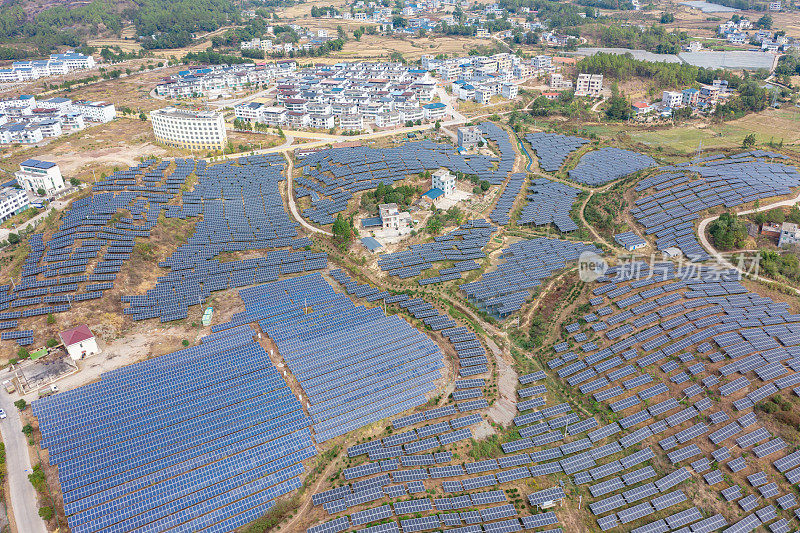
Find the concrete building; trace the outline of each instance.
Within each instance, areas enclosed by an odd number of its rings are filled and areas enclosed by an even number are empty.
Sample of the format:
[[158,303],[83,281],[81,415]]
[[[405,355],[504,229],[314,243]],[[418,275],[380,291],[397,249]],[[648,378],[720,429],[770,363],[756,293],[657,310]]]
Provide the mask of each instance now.
[[411,231],[411,214],[407,212],[400,212],[397,203],[391,203],[387,204],[379,204],[379,215],[381,219],[382,230],[393,230],[399,232]]
[[98,346],[94,335],[86,324],[82,324],[71,329],[58,333],[68,353],[73,360],[78,360],[90,355],[98,353],[101,351]]
[[440,102],[435,103],[427,104],[423,107],[424,116],[426,120],[439,120],[444,118],[446,111],[446,105]]
[[663,91],[662,97],[662,101],[664,105],[668,107],[673,108],[681,107],[683,104],[683,96],[682,92],[676,91]]
[[481,130],[476,126],[458,127],[457,134],[458,146],[467,150],[475,148],[479,142],[483,141],[483,136]]
[[12,187],[2,187],[0,190],[0,221],[4,221],[12,216],[21,212],[29,207],[29,203],[28,196],[25,190]]
[[549,76],[548,84],[551,89],[558,90],[570,90],[573,88],[573,84],[571,80],[565,79],[561,73],[551,73]]
[[518,93],[518,88],[515,84],[506,83],[501,86],[501,97],[511,100],[517,97]]
[[781,231],[778,243],[780,247],[792,245],[800,245],[800,226],[795,223],[784,222],[781,227]]
[[692,88],[687,88],[682,91],[682,106],[693,106],[697,105],[700,92],[698,89]]
[[72,111],[83,115],[88,120],[101,123],[106,123],[116,118],[116,113],[115,106],[111,103],[100,101],[77,101],[72,103]]
[[450,171],[445,168],[441,168],[432,174],[432,188],[441,190],[444,194],[444,196],[448,196],[456,189],[456,178]]
[[578,75],[576,86],[575,96],[586,96],[597,97],[601,95],[603,84],[603,74],[590,74],[582,73]]
[[59,168],[55,163],[33,159],[29,159],[20,163],[20,170],[15,173],[15,177],[19,185],[25,190],[36,193],[41,189],[48,195],[64,188],[65,184],[63,177]]
[[152,111],[150,115],[154,134],[157,140],[171,146],[175,146],[193,150],[223,150],[227,142],[224,118],[222,114],[217,112],[205,111],[196,112],[172,107]]

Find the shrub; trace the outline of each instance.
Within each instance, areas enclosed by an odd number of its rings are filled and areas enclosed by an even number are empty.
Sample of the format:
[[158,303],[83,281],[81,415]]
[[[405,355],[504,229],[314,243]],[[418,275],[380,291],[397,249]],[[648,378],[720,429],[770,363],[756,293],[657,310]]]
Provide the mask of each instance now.
[[16,401],[15,400],[14,404],[20,411],[24,410],[27,406],[27,402],[23,399],[20,399]]
[[38,512],[40,517],[41,517],[46,521],[48,521],[52,519],[54,515],[54,510],[50,507],[41,507]]

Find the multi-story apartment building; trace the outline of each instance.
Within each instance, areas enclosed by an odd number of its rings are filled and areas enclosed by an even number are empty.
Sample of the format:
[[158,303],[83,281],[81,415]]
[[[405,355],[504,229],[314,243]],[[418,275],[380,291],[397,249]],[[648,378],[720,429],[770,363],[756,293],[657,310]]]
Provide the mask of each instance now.
[[175,146],[193,150],[223,150],[227,141],[224,118],[221,113],[208,111],[194,111],[171,107],[153,111],[150,114],[154,134],[157,140],[171,146]]
[[21,212],[29,207],[29,203],[28,196],[25,190],[12,187],[2,187],[0,190],[0,221],[4,221],[12,216]]
[[48,195],[58,191],[64,188],[65,184],[63,177],[59,168],[55,163],[33,159],[29,159],[20,163],[20,170],[15,173],[15,177],[19,186],[28,191],[33,192],[44,190]]
[[580,73],[578,77],[576,84],[575,96],[589,96],[596,97],[601,95],[603,84],[603,74],[590,74]]

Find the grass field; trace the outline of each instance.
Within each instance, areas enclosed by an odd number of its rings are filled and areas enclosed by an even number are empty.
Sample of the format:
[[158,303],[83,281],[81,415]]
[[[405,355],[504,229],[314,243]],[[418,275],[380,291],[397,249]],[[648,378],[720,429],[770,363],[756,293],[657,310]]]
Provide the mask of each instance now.
[[701,143],[703,148],[733,148],[741,145],[744,137],[750,133],[755,133],[757,142],[761,144],[773,141],[778,144],[781,140],[787,145],[795,145],[800,143],[800,108],[792,107],[785,107],[781,109],[772,109],[756,114],[752,114],[731,122],[718,124],[688,125],[674,128],[656,129],[638,129],[625,125],[589,125],[584,129],[605,139],[614,138],[624,133],[633,141],[656,147],[663,146],[687,153],[695,151]]

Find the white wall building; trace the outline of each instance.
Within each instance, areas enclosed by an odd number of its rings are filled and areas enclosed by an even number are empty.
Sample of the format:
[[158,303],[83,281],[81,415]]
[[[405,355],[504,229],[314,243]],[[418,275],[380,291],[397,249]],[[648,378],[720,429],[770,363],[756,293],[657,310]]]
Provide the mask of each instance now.
[[205,111],[198,112],[171,107],[150,112],[154,135],[157,140],[171,146],[175,146],[195,150],[223,150],[227,142],[224,118],[222,114],[217,112]]
[[20,164],[20,170],[15,173],[15,177],[19,185],[25,190],[36,193],[42,188],[48,195],[64,188],[65,184],[63,177],[59,168],[55,163],[32,159],[28,159]]
[[467,150],[469,150],[477,146],[479,142],[483,141],[483,136],[481,130],[476,126],[458,127],[457,134],[458,146]]
[[106,123],[116,118],[116,113],[115,106],[110,103],[102,101],[76,101],[72,103],[72,111],[83,115],[87,120],[102,123]]
[[29,207],[29,203],[28,196],[25,190],[11,187],[2,187],[0,190],[0,221],[4,221],[14,215],[23,211]]
[[441,168],[432,174],[432,188],[438,189],[444,192],[444,196],[448,196],[456,189],[456,177],[445,168]]
[[595,97],[600,96],[603,86],[603,74],[592,74],[580,73],[578,77],[576,85],[575,96],[590,96]]
[[73,360],[79,360],[86,356],[98,353],[101,351],[98,346],[94,335],[87,325],[83,324],[68,330],[58,333],[68,353]]
[[668,107],[673,108],[681,107],[683,100],[683,96],[682,92],[678,91],[663,91],[662,97],[662,101],[664,105]]

